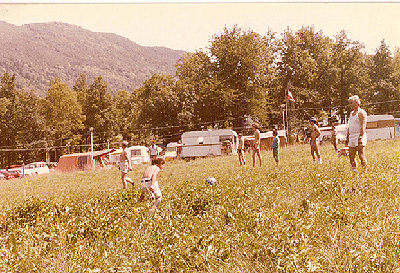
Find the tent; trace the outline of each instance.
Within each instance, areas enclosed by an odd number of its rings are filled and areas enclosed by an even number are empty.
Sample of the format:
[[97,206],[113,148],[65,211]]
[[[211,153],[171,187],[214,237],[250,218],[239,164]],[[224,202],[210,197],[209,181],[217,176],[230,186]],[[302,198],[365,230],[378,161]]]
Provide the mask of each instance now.
[[93,153],[93,158],[95,163],[93,167],[92,162],[92,152],[70,154],[61,156],[57,165],[56,171],[65,172],[82,171],[92,169],[92,168],[103,167],[104,163],[103,162],[103,158],[115,150],[113,149],[105,149],[107,150],[95,151]]

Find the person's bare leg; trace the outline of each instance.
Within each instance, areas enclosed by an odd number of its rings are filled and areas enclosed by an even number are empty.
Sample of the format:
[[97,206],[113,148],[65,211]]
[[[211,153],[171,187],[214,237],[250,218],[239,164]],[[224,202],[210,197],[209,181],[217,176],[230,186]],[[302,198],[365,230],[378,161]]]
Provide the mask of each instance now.
[[158,197],[157,199],[156,197],[156,200],[153,206],[153,210],[154,208],[157,212],[158,210],[158,208],[161,202],[162,197]]
[[141,194],[139,200],[140,202],[144,201],[145,197],[145,195],[147,192],[147,190],[143,188],[142,189]]
[[257,152],[259,160],[260,168],[262,165],[262,158],[260,150],[257,150]]
[[274,158],[277,164],[279,164],[279,155],[280,154],[276,153],[274,154]]
[[241,164],[245,165],[244,157],[243,156],[243,152],[239,152],[238,154],[240,165],[243,165]]
[[356,164],[355,158],[357,150],[357,148],[355,147],[349,147],[349,156],[350,162],[352,167],[355,168],[357,167],[357,162]]
[[317,156],[318,160],[318,163],[321,164],[322,163],[321,159],[320,150],[319,152],[319,147],[316,143],[315,148],[315,152]]
[[314,146],[311,146],[311,153],[313,160],[314,163],[316,161],[314,153],[315,151]]
[[127,174],[126,173],[122,173],[121,176],[123,189],[126,189],[127,186],[126,177]]
[[365,147],[363,146],[358,146],[358,152],[359,158],[361,162],[361,165],[365,167],[367,166],[367,162],[365,154]]

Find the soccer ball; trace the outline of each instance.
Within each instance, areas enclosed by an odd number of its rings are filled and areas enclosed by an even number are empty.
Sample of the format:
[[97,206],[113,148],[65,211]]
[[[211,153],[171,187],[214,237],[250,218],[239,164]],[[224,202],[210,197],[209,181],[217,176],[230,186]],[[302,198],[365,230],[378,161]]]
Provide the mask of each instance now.
[[213,186],[216,185],[217,181],[214,177],[208,177],[207,179],[206,177],[206,181],[209,185]]

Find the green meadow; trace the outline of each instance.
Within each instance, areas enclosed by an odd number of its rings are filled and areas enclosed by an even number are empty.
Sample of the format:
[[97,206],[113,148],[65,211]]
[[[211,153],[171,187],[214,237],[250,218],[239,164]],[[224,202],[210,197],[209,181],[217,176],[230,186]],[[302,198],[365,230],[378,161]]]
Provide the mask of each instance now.
[[[248,167],[240,167],[236,156],[219,157],[199,159],[188,162],[178,160],[166,163],[159,180],[163,198],[158,214],[150,210],[152,201],[138,202],[140,190],[139,183],[122,191],[119,171],[115,169],[49,175],[18,180],[0,181],[0,272],[400,272],[400,197],[399,162],[400,140],[370,142],[367,147],[368,168],[351,169],[348,158],[337,158],[331,145],[321,146],[323,165],[312,164],[308,145],[295,145],[280,150],[281,163],[278,167],[273,160],[271,152],[263,152],[264,166],[253,168],[250,154],[246,154]],[[146,165],[136,167],[128,176],[138,182]],[[206,185],[205,178],[214,176],[219,183],[215,186]]]

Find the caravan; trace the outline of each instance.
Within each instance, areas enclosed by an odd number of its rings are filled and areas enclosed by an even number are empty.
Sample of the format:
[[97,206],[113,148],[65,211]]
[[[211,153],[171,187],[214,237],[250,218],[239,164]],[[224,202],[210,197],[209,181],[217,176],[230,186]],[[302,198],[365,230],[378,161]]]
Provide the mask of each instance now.
[[[132,164],[137,164],[146,163],[150,162],[150,158],[148,150],[148,148],[144,146],[132,146],[128,148],[126,148],[130,150],[131,154],[131,160]],[[120,161],[120,156],[122,152],[122,148],[120,148],[109,154],[109,162],[113,164],[118,164]]]
[[181,158],[190,158],[210,156],[219,156],[225,154],[236,154],[238,142],[237,141],[237,134],[235,131],[228,129],[217,129],[219,130],[196,131],[192,131],[183,133],[181,137],[182,143]]
[[[395,118],[391,115],[369,115],[367,119],[366,133],[369,141],[390,139],[395,138],[396,134],[395,127]],[[334,127],[337,133],[337,139],[341,142],[345,142],[347,134],[347,124],[341,124]],[[332,131],[331,127],[321,127],[320,129],[321,133],[320,137],[320,141],[326,140],[330,140]]]

